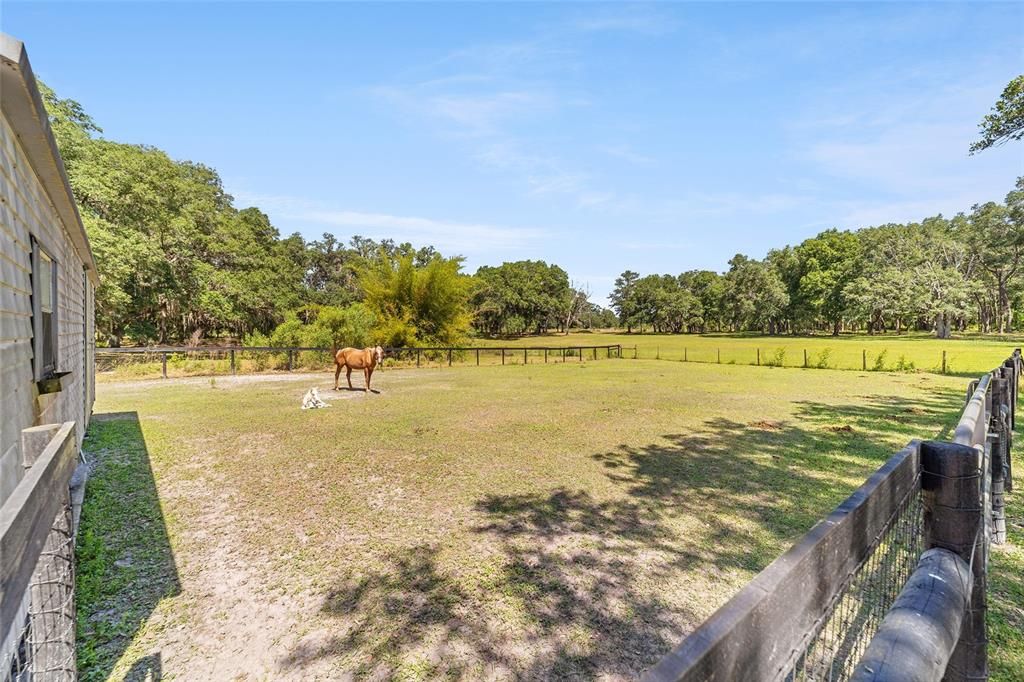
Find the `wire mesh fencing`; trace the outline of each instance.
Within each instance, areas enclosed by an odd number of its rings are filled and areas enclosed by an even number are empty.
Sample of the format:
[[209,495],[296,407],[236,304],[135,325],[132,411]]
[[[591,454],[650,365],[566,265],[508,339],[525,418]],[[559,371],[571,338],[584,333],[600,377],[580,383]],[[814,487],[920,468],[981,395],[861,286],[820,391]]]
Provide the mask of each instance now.
[[786,682],[827,681],[842,682],[851,678],[861,657],[873,638],[886,614],[895,601],[901,589],[915,569],[923,550],[923,511],[919,475],[914,486],[901,502],[864,560],[849,577],[834,599],[785,675]]
[[32,575],[30,585],[24,596],[22,607],[5,642],[0,659],[0,679],[4,682],[30,682],[42,680],[49,682],[73,681],[77,679],[75,640],[75,595],[74,544],[70,495],[66,496],[63,505],[55,517]]

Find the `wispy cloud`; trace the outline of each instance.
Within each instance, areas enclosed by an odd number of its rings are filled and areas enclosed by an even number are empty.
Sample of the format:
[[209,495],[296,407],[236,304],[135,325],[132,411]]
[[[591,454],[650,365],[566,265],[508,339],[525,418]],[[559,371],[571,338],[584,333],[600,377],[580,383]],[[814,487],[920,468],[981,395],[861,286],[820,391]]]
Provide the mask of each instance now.
[[824,176],[845,180],[854,191],[848,193],[872,198],[836,199],[824,203],[838,226],[855,228],[887,222],[910,221],[941,213],[948,215],[970,208],[973,203],[1000,199],[1013,180],[1006,176],[1006,162],[994,153],[985,158],[968,156],[967,150],[976,135],[977,120],[999,93],[1001,83],[978,84],[974,77],[953,76],[947,82],[921,87],[914,76],[895,77],[887,81],[877,78],[866,93],[857,84],[828,93],[813,115],[794,123],[795,155]]
[[607,8],[578,16],[571,22],[571,26],[577,30],[585,32],[605,32],[609,31],[638,33],[646,35],[660,35],[669,33],[675,30],[678,25],[677,19],[655,9],[634,6]]
[[[510,120],[527,116],[534,116],[558,106],[558,99],[550,93],[535,89],[501,89],[488,79],[470,80],[452,77],[406,86],[379,86],[371,89],[372,94],[408,114],[434,119],[447,126],[446,132],[475,137],[481,137],[501,135],[504,127]],[[468,82],[485,83],[492,87],[485,90],[467,91],[464,84]]]
[[343,228],[347,234],[357,234],[377,239],[393,239],[399,242],[408,241],[416,245],[432,245],[447,253],[474,254],[523,249],[527,248],[545,236],[546,232],[542,229],[504,226],[485,223],[465,222],[427,217],[350,210],[294,197],[236,192],[236,199],[243,204],[256,205],[270,214],[277,222],[297,222],[329,228]]
[[[369,89],[369,94],[433,134],[452,139],[465,154],[488,171],[505,174],[520,182],[525,196],[533,199],[566,197],[579,208],[593,209],[607,204],[615,198],[612,191],[595,185],[592,175],[559,154],[549,144],[535,140],[535,131],[591,104],[585,93],[573,88],[563,76],[574,69],[575,51],[561,45],[549,35],[530,41],[472,46],[458,49],[393,82]],[[625,145],[616,150],[628,155]],[[632,162],[643,162],[636,154]]]
[[598,148],[604,153],[615,158],[626,161],[634,165],[641,166],[651,166],[657,163],[656,158],[641,153],[637,151],[629,145],[625,144],[617,144],[615,145],[605,145]]

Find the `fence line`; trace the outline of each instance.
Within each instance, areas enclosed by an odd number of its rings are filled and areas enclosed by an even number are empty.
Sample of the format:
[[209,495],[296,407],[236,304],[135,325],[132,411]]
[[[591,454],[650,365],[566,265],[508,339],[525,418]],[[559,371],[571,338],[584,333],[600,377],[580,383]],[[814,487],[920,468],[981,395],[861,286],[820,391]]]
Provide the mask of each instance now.
[[[500,347],[496,346],[452,347],[385,347],[385,361],[414,361],[417,367],[421,366],[424,360],[438,359],[452,367],[456,359],[474,358],[476,366],[481,364],[481,356],[501,354],[501,365],[508,359],[517,361],[520,356],[525,364],[529,364],[529,353],[543,354],[542,362],[557,361],[566,362],[570,357],[582,362],[589,356],[591,360],[621,358],[622,348],[619,344],[603,345],[531,346]],[[323,347],[262,347],[228,346],[216,347],[160,346],[156,347],[141,347],[96,349],[96,362],[101,371],[105,361],[118,356],[139,356],[161,362],[161,376],[167,379],[169,362],[176,356],[194,357],[201,356],[228,362],[228,370],[232,375],[238,372],[240,355],[246,357],[251,354],[264,355],[267,359],[277,356],[287,357],[285,368],[289,371],[293,371],[299,353],[327,354],[327,358],[319,359],[317,364],[330,363],[329,355],[334,349]]]
[[61,425],[39,454],[23,451],[27,472],[0,509],[0,662],[0,680],[15,682],[37,680],[71,681],[77,679],[75,651],[74,558],[74,526],[69,485],[77,460],[74,421]]
[[988,548],[991,542],[1005,542],[1004,496],[1011,464],[1010,447],[1022,362],[1019,348],[1003,364],[971,383],[967,403],[950,442],[913,441],[888,461],[831,514],[771,564],[644,675],[647,681],[729,679],[788,680],[980,680],[988,677],[986,624]]
[[[776,347],[774,354],[766,353],[762,355],[762,347],[728,349],[735,355],[744,355],[747,360],[732,358],[723,363],[721,347],[705,347],[693,350],[700,350],[708,359],[696,359],[691,357],[689,346],[683,346],[681,358],[676,348],[676,357],[662,357],[661,346],[654,346],[652,357],[644,358],[638,344],[626,349],[632,351],[632,359],[649,359],[706,364],[724,364],[811,369],[831,369],[853,371],[916,371],[918,368],[913,360],[908,360],[903,353],[894,363],[886,364],[889,349],[885,348],[871,355],[873,362],[869,364],[869,354],[867,349],[862,349],[860,367],[851,365],[841,366],[832,359],[830,353],[832,349],[828,346],[818,352],[817,356],[808,355],[808,348],[802,348],[802,364],[786,363],[787,348]],[[948,373],[949,365],[946,350],[942,350],[938,364],[929,367],[943,374]]]

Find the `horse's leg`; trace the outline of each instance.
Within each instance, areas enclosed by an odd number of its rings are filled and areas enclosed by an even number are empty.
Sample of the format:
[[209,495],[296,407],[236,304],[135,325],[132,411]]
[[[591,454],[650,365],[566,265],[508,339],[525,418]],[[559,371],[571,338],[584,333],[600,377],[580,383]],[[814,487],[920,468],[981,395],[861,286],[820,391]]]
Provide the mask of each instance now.
[[336,362],[336,369],[335,373],[334,386],[333,390],[339,390],[338,384],[342,365]]
[[346,365],[348,386],[350,390],[351,389],[353,388],[352,384],[351,379],[352,368]]
[[364,371],[365,371],[366,388],[365,391],[368,392],[370,391],[370,383],[372,375],[373,367],[367,366]]

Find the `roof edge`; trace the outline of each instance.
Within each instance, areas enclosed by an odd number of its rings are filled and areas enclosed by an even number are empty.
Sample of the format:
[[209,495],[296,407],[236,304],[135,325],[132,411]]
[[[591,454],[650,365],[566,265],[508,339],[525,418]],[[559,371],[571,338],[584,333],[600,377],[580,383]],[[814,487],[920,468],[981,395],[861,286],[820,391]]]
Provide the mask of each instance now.
[[[4,95],[2,99],[3,112],[17,136],[39,180],[58,213],[93,283],[99,285],[96,263],[67,175],[29,59],[24,43],[5,33],[0,32],[0,60]],[[20,85],[13,88],[9,85]]]

